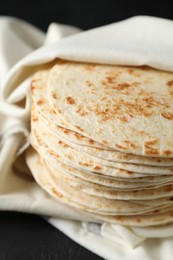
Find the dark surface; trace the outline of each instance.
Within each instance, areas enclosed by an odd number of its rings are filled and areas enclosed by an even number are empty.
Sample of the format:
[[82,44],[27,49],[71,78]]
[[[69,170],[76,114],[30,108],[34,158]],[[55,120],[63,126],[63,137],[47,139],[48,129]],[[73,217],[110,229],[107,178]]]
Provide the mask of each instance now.
[[[172,4],[172,0],[156,1],[148,0],[144,1],[134,0],[122,0],[118,1],[114,0],[109,0],[105,1],[99,0],[68,0],[55,1],[51,0],[47,1],[19,0],[1,0],[0,5],[0,15],[14,16],[25,20],[46,31],[50,22],[56,22],[69,24],[77,26],[83,29],[88,29],[121,20],[136,15],[151,15],[166,18],[173,19]],[[0,260],[69,260],[99,260],[101,258],[91,253],[68,238],[63,234],[50,225],[41,218],[37,216],[32,215],[8,212],[0,212]]]
[[23,19],[45,30],[51,22],[56,22],[65,23],[73,25],[78,26],[84,29],[87,29],[106,24],[121,20],[135,15],[150,15],[173,19],[172,4],[172,0],[147,0],[143,1],[135,0],[78,0],[51,0],[47,1],[39,0],[25,0],[27,1],[19,0],[1,0],[0,5],[0,15],[6,15],[15,16]]
[[99,260],[103,259],[80,246],[66,236],[61,232],[53,227],[40,217],[35,215],[10,212],[0,212],[0,260],[89,260]]

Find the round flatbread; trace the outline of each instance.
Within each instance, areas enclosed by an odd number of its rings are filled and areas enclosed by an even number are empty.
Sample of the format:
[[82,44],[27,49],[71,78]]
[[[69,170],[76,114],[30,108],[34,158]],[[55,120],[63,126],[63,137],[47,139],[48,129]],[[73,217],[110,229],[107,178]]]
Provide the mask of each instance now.
[[99,143],[123,152],[141,155],[157,157],[173,157],[173,112],[173,97],[172,93],[173,81],[173,77],[172,73],[161,71],[147,67],[144,68],[106,65],[67,62],[56,64],[50,71],[47,80],[48,99],[51,107],[56,111],[57,115],[62,117],[68,124],[72,130],[75,130]]

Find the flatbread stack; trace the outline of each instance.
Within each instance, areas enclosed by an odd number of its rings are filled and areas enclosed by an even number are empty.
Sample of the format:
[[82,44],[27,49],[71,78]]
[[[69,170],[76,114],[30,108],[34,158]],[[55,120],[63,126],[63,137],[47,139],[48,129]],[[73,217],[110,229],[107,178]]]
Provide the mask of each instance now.
[[30,140],[32,147],[28,150],[26,158],[28,166],[39,185],[55,198],[73,207],[80,211],[88,213],[99,222],[108,222],[131,226],[156,226],[173,222],[173,74],[168,72],[158,70],[145,66],[138,67],[95,64],[56,60],[37,72],[34,76],[31,85],[32,106],[31,117],[31,133]]

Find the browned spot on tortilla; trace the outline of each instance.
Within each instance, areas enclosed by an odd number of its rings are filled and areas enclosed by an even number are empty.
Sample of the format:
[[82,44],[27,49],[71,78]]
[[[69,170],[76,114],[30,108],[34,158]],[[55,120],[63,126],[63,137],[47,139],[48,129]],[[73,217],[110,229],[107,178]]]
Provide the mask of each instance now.
[[55,99],[59,98],[58,97],[56,93],[54,92],[52,92],[52,97]]
[[161,103],[152,96],[148,96],[150,97],[143,97],[142,99],[145,103],[145,107],[149,108],[156,107]]
[[56,156],[56,153],[50,149],[48,149],[47,152],[51,155]]
[[50,108],[52,109],[49,109],[49,112],[52,114],[56,114],[56,111],[55,113],[54,109]]
[[103,133],[103,129],[101,128],[99,128],[97,132],[97,133],[102,134]]
[[129,120],[124,116],[120,117],[122,116],[120,116],[118,119],[123,123],[127,122]]
[[107,141],[103,139],[101,142],[106,145],[109,143]]
[[67,153],[66,157],[71,160],[73,159],[72,155],[68,154]]
[[84,131],[81,127],[76,125],[75,127],[80,131],[82,131],[80,132]]
[[96,165],[94,168],[94,170],[101,170],[101,167]]
[[169,112],[161,112],[162,117],[167,118],[165,119],[172,120],[173,118],[173,113]]
[[80,165],[83,166],[89,167],[93,165],[89,163],[87,163],[79,162]]
[[59,139],[58,144],[59,144],[63,147],[66,148],[70,147],[69,146],[60,140]]
[[167,86],[172,86],[173,88],[173,80],[168,81],[167,84],[166,82]]
[[156,156],[159,155],[159,152],[157,148],[153,148],[148,146],[149,147],[145,146],[145,153],[148,155]]
[[111,84],[115,83],[116,80],[116,76],[106,76],[105,79],[105,83]]
[[145,142],[144,145],[145,152],[147,155],[151,155],[154,156],[159,155],[159,151],[158,148],[152,146],[158,145],[159,139],[153,139],[155,140],[150,140]]
[[70,132],[69,130],[59,126],[56,127],[61,130],[64,134],[68,135]]
[[129,175],[131,175],[135,172],[130,171],[126,171],[126,173]]
[[133,117],[137,116],[150,117],[153,113],[152,109],[150,108],[146,109],[147,103],[148,101],[151,107],[151,101],[143,100],[139,98],[135,98],[134,101],[127,101],[122,98],[117,100],[116,97],[115,99],[111,99],[111,102],[109,99],[105,100],[104,105],[103,103],[101,107],[100,104],[95,104],[95,106],[87,106],[87,111],[93,113],[101,118],[100,122],[111,120],[117,120],[117,119],[121,120],[121,119],[126,121],[126,117]]
[[127,70],[129,74],[133,74],[134,70],[134,68],[130,68]]
[[127,154],[121,154],[123,155],[118,155],[117,158],[120,159],[128,159],[129,157],[129,155]]
[[88,114],[88,112],[84,110],[85,109],[81,106],[78,106],[76,110],[76,111],[79,115],[84,116]]
[[36,88],[34,84],[35,82],[35,80],[32,80],[31,83],[30,89],[32,93],[35,89]]
[[116,148],[126,150],[127,148],[121,145],[117,144],[115,144],[115,146]]
[[70,96],[66,97],[66,100],[69,105],[71,105],[75,104],[75,100],[71,97]]
[[45,102],[43,101],[45,100],[41,99],[37,101],[37,105],[41,105]]
[[94,140],[90,139],[89,139],[86,141],[90,144],[93,144],[94,142]]
[[131,87],[131,84],[124,82],[122,83],[120,83],[115,86],[114,85],[114,89],[121,90],[127,89],[127,88]]
[[167,85],[169,89],[169,92],[170,96],[173,96],[173,80],[171,80],[167,82]]
[[153,139],[155,140],[146,141],[145,144],[147,146],[157,145],[159,141],[159,139]]
[[133,143],[128,140],[124,140],[124,143],[133,148],[137,148],[137,145]]
[[52,192],[60,198],[65,197],[63,195],[53,188],[52,189],[51,188]]
[[168,150],[164,150],[163,153],[163,155],[168,155],[166,156],[172,155],[172,151]]
[[32,116],[32,121],[36,122],[40,119],[38,117],[34,116]]
[[33,132],[36,139],[39,144],[42,142],[41,139],[35,130],[34,128],[33,131]]
[[76,132],[75,131],[74,136],[77,138],[75,139],[82,140],[83,138],[83,136]]
[[87,80],[85,81],[86,83],[89,87],[93,86],[93,83],[91,81]]

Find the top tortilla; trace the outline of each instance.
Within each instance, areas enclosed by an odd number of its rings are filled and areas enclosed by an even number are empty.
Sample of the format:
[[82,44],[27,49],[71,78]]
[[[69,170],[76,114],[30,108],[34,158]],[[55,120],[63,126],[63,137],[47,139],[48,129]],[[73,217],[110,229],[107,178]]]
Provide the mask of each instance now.
[[160,157],[173,157],[173,88],[173,74],[146,67],[132,67],[89,64],[70,62],[59,62],[50,70],[47,82],[49,103],[59,116],[60,114],[72,129],[104,145],[123,152],[147,156]]

